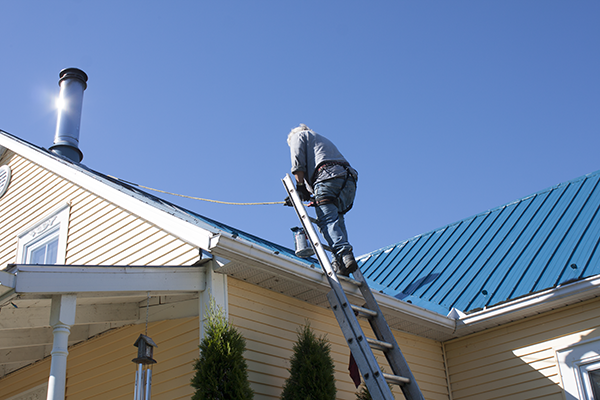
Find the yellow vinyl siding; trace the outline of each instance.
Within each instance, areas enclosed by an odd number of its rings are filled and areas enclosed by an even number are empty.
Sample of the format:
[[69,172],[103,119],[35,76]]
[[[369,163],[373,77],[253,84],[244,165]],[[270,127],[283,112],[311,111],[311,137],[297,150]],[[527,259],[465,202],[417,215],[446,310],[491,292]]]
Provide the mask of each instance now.
[[[136,357],[137,348],[132,345],[140,334],[145,332],[145,325],[135,325],[106,333],[83,344],[72,347],[69,351],[66,400],[83,400],[130,399],[133,395],[136,365],[131,360]],[[157,344],[153,354],[158,363],[153,365],[152,398],[158,400],[190,399],[194,389],[190,386],[190,380],[193,375],[193,362],[198,356],[198,318],[185,318],[175,320],[163,321],[149,324],[147,333]]]
[[0,213],[2,217],[0,221],[0,268],[16,261],[17,245],[17,235],[54,209],[59,205],[64,203],[63,199],[70,196],[76,188],[64,182],[59,182],[44,170],[13,154],[8,163],[12,171],[11,182],[7,192],[0,200]]
[[3,400],[19,394],[48,382],[50,371],[50,360],[49,358],[19,370],[0,380],[0,400]]
[[12,177],[9,189],[0,201],[0,213],[3,217],[0,223],[0,268],[16,261],[17,235],[60,205],[69,202],[71,206],[67,244],[66,263],[73,265],[192,265],[198,258],[198,249],[193,247],[129,213],[14,154],[6,154],[2,159],[11,167]]
[[[134,325],[110,331],[77,345],[70,347],[67,365],[67,381],[66,400],[130,400],[133,396],[136,365],[131,360],[137,356],[137,348],[132,345],[139,335],[145,331],[145,325]],[[189,399],[193,393],[193,389],[190,385],[190,380],[193,375],[193,361],[198,358],[198,317],[150,323],[148,327],[148,334],[159,346],[154,350],[154,358],[159,362],[153,366],[152,396],[153,400],[168,400]],[[15,372],[0,380],[0,400],[16,395],[46,382],[49,376],[50,356],[40,362]]]
[[600,317],[597,311],[600,301],[592,300],[587,302],[572,306],[469,336],[451,341],[446,344],[452,394],[454,400],[479,399],[500,399],[513,398],[523,400],[543,398],[548,399],[563,399],[560,376],[555,355],[555,348],[574,344],[583,339],[599,335]]
[[[247,351],[245,355],[249,368],[249,375],[253,388],[256,392],[255,399],[272,399],[279,398],[285,379],[289,376],[288,369],[293,345],[297,338],[297,330],[308,320],[317,335],[326,334],[331,344],[331,353],[335,363],[335,376],[339,399],[354,399],[356,390],[348,374],[349,351],[333,313],[329,310],[230,278],[228,282],[229,306],[230,321],[241,331],[247,341]],[[440,343],[399,332],[394,332],[397,340],[427,400],[447,400],[446,380]],[[386,371],[391,372],[382,353],[375,354]],[[361,325],[366,335],[372,337],[372,331],[366,322]],[[397,399],[403,398],[400,389],[396,386],[393,393]]]

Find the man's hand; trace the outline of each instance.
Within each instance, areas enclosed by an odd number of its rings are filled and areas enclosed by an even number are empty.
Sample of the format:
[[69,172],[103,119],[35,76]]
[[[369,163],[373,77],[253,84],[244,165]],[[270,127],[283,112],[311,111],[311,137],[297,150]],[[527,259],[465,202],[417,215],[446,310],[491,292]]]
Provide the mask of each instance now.
[[298,182],[296,186],[296,189],[299,196],[302,201],[310,201],[311,199],[311,195],[304,184],[305,183]]

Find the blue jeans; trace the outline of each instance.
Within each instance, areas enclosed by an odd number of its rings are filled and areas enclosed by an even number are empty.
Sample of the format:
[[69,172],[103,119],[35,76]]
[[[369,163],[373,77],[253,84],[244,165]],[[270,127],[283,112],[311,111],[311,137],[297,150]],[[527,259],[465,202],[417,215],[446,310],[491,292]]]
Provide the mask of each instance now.
[[314,187],[315,199],[319,203],[324,199],[330,199],[331,201],[316,206],[316,213],[318,220],[318,225],[322,234],[329,246],[333,249],[335,254],[340,255],[347,251],[351,251],[352,247],[349,243],[348,236],[345,224],[343,211],[348,209],[353,203],[356,192],[356,182],[351,178],[347,180],[345,177],[330,179],[316,183]]

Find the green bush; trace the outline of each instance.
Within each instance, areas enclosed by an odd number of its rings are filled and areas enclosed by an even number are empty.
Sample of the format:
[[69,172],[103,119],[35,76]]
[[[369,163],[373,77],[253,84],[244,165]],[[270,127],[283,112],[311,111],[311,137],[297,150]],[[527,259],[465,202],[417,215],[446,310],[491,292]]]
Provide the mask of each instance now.
[[334,373],[334,363],[330,353],[331,346],[326,337],[316,337],[308,322],[305,326],[298,331],[298,339],[293,348],[294,352],[290,360],[290,376],[285,382],[282,394],[282,400],[335,400],[336,396],[336,391]]
[[248,381],[247,365],[243,355],[246,343],[242,335],[227,321],[221,308],[211,301],[208,313],[206,333],[199,346],[200,350],[200,358],[196,360],[194,366],[196,373],[191,382],[196,391],[192,398],[193,400],[208,399],[220,399],[227,400],[234,399],[244,400],[253,398],[253,393]]

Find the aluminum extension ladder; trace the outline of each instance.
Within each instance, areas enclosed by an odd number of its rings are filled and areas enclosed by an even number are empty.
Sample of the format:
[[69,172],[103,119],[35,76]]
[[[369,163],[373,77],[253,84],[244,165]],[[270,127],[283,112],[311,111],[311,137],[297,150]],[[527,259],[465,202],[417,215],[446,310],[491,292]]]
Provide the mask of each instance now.
[[[360,270],[353,273],[354,279],[344,279],[358,286],[365,301],[365,307],[350,304],[339,280],[325,252],[327,247],[321,243],[313,224],[316,220],[309,216],[304,205],[296,191],[291,177],[288,173],[282,181],[287,191],[292,204],[302,224],[308,239],[315,253],[332,289],[327,296],[333,311],[367,387],[373,399],[382,400],[394,400],[393,395],[388,384],[400,385],[406,400],[425,400],[375,299]],[[376,360],[373,349],[383,352],[394,374],[383,373]],[[357,319],[357,315],[368,319],[377,339],[366,338]]]

